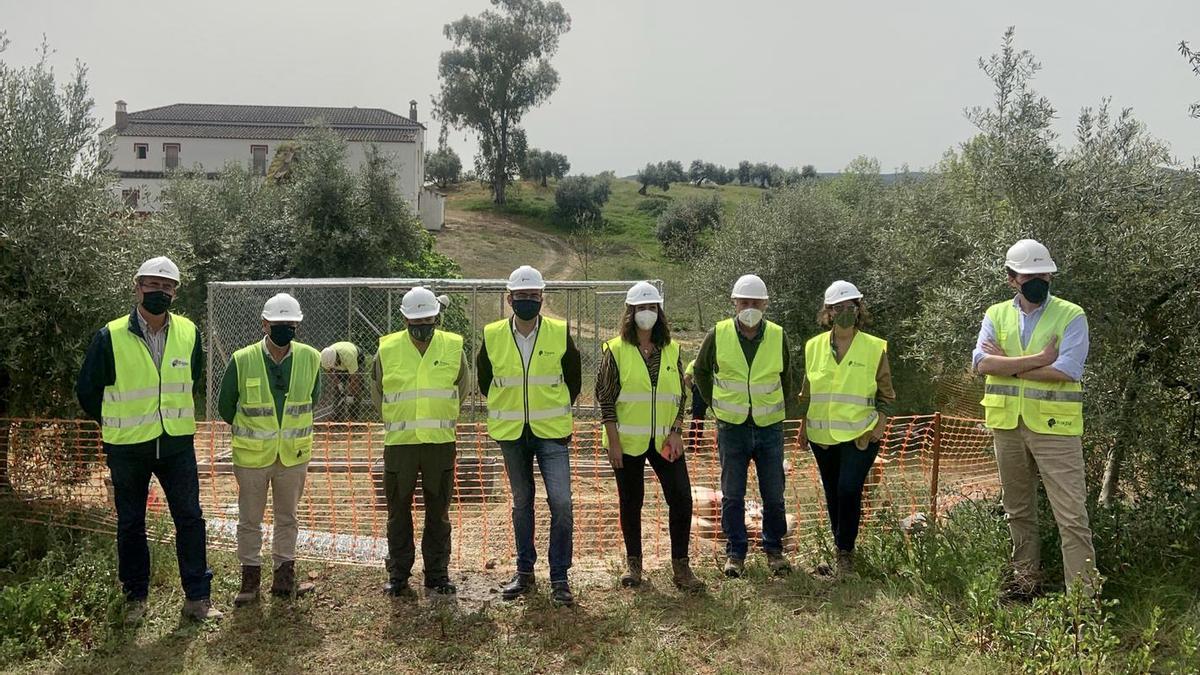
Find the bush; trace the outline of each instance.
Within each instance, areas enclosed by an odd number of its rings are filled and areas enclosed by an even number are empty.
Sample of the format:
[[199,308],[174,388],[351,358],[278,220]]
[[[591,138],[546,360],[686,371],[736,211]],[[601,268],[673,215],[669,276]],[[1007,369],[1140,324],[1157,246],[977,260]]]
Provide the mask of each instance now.
[[717,194],[709,197],[691,198],[672,202],[657,218],[656,236],[663,248],[664,256],[679,261],[693,261],[706,250],[706,235],[716,229],[722,216],[722,204]]

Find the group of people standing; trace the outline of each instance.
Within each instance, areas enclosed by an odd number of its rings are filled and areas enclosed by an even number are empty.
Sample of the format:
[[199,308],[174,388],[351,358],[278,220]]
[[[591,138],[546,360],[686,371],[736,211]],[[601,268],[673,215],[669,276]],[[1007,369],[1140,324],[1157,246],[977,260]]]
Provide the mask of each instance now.
[[[691,410],[711,409],[717,421],[722,527],[727,542],[723,574],[734,579],[744,574],[749,545],[744,517],[749,464],[754,462],[763,512],[761,547],[771,574],[787,575],[784,446],[784,419],[803,419],[798,440],[810,449],[818,466],[837,555],[836,568],[820,566],[821,574],[852,572],[865,485],[895,401],[886,341],[864,331],[871,319],[861,292],[851,282],[834,281],[826,291],[816,321],[823,330],[804,344],[802,378],[783,327],[765,318],[770,299],[763,279],[748,273],[737,280],[731,292],[732,316],[715,324],[686,368],[671,333],[660,289],[644,281],[629,288],[617,335],[604,343],[596,384],[603,443],[614,474],[627,564],[619,582],[631,588],[643,583],[641,520],[647,463],[657,476],[668,504],[672,581],[684,593],[706,590],[688,560],[693,503],[683,434],[689,390],[702,399]],[[167,310],[181,282],[178,267],[162,256],[145,262],[135,276],[136,306],[98,331],[86,354],[76,393],[85,411],[100,423],[117,506],[119,575],[128,601],[127,620],[135,623],[144,613],[150,575],[144,510],[150,476],[158,476],[176,526],[176,549],[186,601],[183,616],[203,621],[222,617],[212,605],[194,447],[193,384],[203,376],[203,353],[195,324]],[[1082,454],[1082,372],[1087,353],[1087,323],[1082,308],[1047,294],[1054,263],[1041,243],[1023,239],[1007,251],[1006,269],[1015,297],[987,309],[972,366],[985,376],[986,425],[995,432],[997,458],[1014,549],[1013,595],[1029,595],[1038,580],[1036,480],[1041,475],[1062,536],[1067,581],[1090,579],[1095,566],[1084,498]],[[487,401],[487,431],[500,447],[509,482],[517,557],[515,573],[499,592],[508,601],[535,591],[535,461],[551,512],[548,559],[551,603],[568,607],[576,603],[567,578],[572,564],[573,522],[570,458],[574,403],[582,387],[581,358],[565,322],[542,313],[546,283],[537,269],[523,265],[509,276],[505,296],[513,315],[487,324],[475,362],[479,390]],[[439,327],[445,302],[425,287],[407,291],[400,306],[405,329],[382,337],[371,368],[372,397],[380,412],[385,436],[384,483],[388,509],[387,595],[408,596],[415,562],[412,503],[419,477],[426,508],[421,546],[425,592],[443,596],[457,593],[449,575],[456,424],[470,383],[463,337]],[[239,486],[237,540],[243,580],[234,606],[256,602],[261,584],[262,521],[269,490],[274,510],[271,594],[288,599],[313,590],[295,574],[296,514],[311,456],[314,404],[321,396],[322,353],[294,339],[304,317],[298,300],[280,293],[266,301],[261,317],[262,339],[234,352],[222,381],[217,410],[230,427],[234,473]]]

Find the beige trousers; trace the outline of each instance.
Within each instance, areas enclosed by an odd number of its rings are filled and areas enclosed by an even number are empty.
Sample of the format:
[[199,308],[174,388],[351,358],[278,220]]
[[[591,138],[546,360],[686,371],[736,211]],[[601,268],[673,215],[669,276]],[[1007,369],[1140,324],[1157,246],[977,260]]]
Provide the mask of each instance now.
[[237,528],[237,553],[242,566],[262,566],[261,554],[263,539],[262,525],[269,489],[272,495],[274,523],[273,528],[273,558],[274,568],[278,568],[282,563],[294,560],[298,532],[297,509],[305,485],[308,463],[286,467],[277,460],[272,466],[257,468],[234,467],[234,472],[239,488],[238,502],[239,508],[239,518]]
[[993,430],[997,461],[1002,488],[1002,499],[1013,544],[1012,558],[1015,570],[1035,576],[1040,568],[1040,542],[1037,512],[1037,482],[1040,475],[1060,533],[1065,581],[1068,585],[1077,578],[1089,585],[1095,570],[1095,555],[1087,510],[1081,437],[1035,433],[1019,422],[1017,428],[1010,430]]

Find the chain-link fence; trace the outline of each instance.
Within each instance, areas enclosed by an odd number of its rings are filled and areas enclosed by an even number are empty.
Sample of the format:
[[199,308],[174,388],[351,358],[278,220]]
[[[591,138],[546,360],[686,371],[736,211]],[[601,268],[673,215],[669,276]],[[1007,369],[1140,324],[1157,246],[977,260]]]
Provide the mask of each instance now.
[[[443,314],[443,328],[463,335],[467,349],[470,381],[475,383],[475,357],[482,340],[484,325],[512,313],[505,300],[505,280],[419,279],[296,279],[208,283],[207,347],[208,351],[207,418],[216,419],[220,384],[233,351],[262,338],[261,313],[264,302],[276,293],[287,292],[298,299],[305,315],[296,339],[320,350],[337,342],[352,342],[363,356],[357,372],[330,372],[316,410],[317,420],[330,422],[366,422],[379,420],[370,397],[370,370],[380,337],[405,328],[400,308],[403,295],[414,286],[423,286],[450,297],[451,305]],[[602,342],[615,335],[624,307],[625,292],[635,281],[548,281],[544,294],[543,315],[566,320],[582,359],[583,387],[577,403],[577,414],[586,418],[595,413],[594,380],[599,364]],[[463,407],[463,422],[482,419],[483,403],[474,385]],[[662,281],[651,281],[661,289]]]

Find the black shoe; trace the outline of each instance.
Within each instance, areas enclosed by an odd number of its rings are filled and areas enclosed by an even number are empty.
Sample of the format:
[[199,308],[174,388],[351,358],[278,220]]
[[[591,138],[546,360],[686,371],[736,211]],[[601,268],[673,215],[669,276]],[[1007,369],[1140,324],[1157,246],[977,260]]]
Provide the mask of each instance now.
[[408,583],[407,579],[391,578],[383,587],[383,591],[385,595],[395,598],[406,597],[412,597],[414,594]]
[[457,591],[456,587],[452,584],[448,577],[442,577],[427,581],[426,580],[425,587],[427,594],[436,595],[455,595]]
[[502,586],[501,591],[501,598],[506,601],[511,601],[534,590],[537,583],[533,574],[516,573],[509,582]]
[[552,582],[550,597],[552,604],[557,606],[572,607],[575,605],[575,600],[567,581]]

